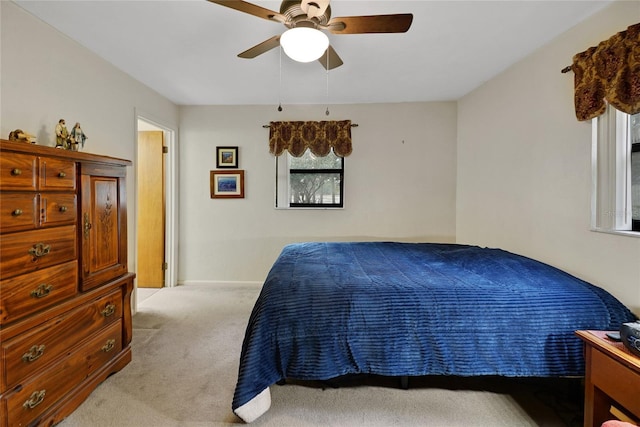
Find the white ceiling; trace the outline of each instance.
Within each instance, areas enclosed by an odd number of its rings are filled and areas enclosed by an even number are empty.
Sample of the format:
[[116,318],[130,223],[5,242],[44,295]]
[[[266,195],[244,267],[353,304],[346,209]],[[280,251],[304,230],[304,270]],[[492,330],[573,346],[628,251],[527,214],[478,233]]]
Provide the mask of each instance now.
[[[239,59],[237,54],[285,30],[283,25],[202,0],[147,1],[47,1],[13,0],[20,6],[167,98],[179,105],[322,104],[456,100],[592,14],[608,5],[610,0],[531,1],[517,0],[505,1],[331,0],[332,17],[402,13],[413,13],[413,25],[406,34],[328,35],[332,45],[345,63],[329,73],[317,62],[305,64],[293,62],[276,48],[254,59]],[[280,9],[280,1],[253,0],[254,4],[276,11]]]

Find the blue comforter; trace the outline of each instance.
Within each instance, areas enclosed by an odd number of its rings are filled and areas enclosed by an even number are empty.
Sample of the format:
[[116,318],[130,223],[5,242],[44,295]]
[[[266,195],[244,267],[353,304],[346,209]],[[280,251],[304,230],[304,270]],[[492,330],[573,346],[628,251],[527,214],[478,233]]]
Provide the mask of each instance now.
[[234,410],[245,405],[273,384],[283,379],[322,380],[347,374],[364,373],[391,376],[448,375],[465,376],[489,375],[546,377],[583,375],[583,346],[573,331],[582,329],[617,330],[622,323],[634,320],[635,316],[609,293],[546,264],[501,250],[451,244],[421,244],[382,242],[357,243],[305,243],[286,246],[270,271],[250,317],[242,349],[238,380],[232,406]]

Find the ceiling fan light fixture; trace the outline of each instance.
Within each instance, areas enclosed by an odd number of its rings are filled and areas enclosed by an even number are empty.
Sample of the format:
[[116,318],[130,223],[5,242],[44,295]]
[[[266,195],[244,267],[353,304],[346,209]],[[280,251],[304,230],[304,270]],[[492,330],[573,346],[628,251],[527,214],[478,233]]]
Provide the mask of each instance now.
[[311,62],[320,58],[326,51],[329,45],[329,41],[327,35],[321,31],[314,28],[302,27],[298,27],[289,29],[282,34],[280,39],[280,43],[285,53],[292,59],[299,62]]

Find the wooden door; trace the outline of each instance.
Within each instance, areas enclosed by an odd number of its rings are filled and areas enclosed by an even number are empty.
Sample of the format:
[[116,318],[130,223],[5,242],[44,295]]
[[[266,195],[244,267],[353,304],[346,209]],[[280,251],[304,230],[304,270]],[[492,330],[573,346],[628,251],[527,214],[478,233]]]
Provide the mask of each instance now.
[[137,247],[137,273],[138,287],[151,288],[160,288],[164,286],[165,218],[165,205],[163,145],[163,131],[140,131],[138,135],[138,166],[137,170],[138,192]]

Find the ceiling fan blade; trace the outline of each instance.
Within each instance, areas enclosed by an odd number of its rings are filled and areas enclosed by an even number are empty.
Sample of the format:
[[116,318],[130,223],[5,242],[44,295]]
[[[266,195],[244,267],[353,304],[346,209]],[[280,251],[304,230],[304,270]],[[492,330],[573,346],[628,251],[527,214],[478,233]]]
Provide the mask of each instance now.
[[268,20],[274,20],[280,22],[285,22],[286,18],[279,13],[245,1],[239,0],[207,0],[210,2],[259,17]]
[[357,16],[347,17],[339,17],[331,19],[327,25],[327,29],[334,34],[353,34],[376,33],[402,33],[408,31],[411,25],[413,18],[413,14],[393,14],[391,15]]
[[342,66],[343,62],[330,44],[328,48],[328,57],[326,51],[318,60],[323,66],[326,69],[330,70]]
[[280,45],[280,35],[277,35],[260,43],[253,47],[239,54],[238,53],[238,57],[248,59],[254,58]]

